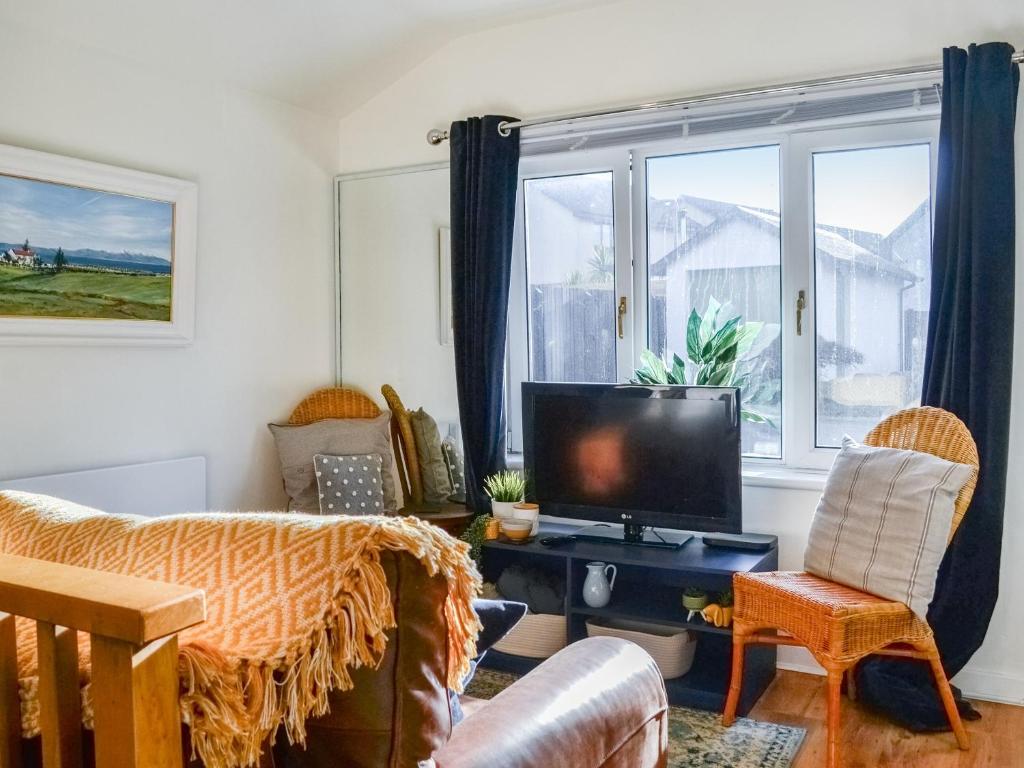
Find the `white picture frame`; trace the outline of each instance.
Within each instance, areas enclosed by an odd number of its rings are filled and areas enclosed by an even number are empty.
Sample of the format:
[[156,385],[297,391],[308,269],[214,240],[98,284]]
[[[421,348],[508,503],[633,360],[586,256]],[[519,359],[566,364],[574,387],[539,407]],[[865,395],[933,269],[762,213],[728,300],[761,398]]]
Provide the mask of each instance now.
[[0,144],[0,175],[20,181],[43,182],[92,191],[172,204],[172,218],[170,266],[171,289],[169,319],[123,319],[56,317],[37,317],[25,315],[0,315],[0,345],[37,345],[44,344],[85,345],[159,345],[182,346],[193,342],[195,329],[195,292],[198,190],[194,182],[73,158]]
[[438,231],[438,333],[439,343],[443,346],[450,346],[454,345],[453,336],[451,261],[451,239],[450,226],[441,226]]

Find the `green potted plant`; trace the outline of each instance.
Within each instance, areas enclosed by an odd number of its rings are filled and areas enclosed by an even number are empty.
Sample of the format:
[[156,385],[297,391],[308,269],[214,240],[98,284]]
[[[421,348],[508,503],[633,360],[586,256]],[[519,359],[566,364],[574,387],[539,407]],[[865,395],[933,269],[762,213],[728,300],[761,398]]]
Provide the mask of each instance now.
[[702,615],[705,621],[717,627],[728,627],[732,624],[733,614],[734,595],[731,589],[727,589],[719,593],[717,602],[709,605],[702,611]]
[[779,334],[778,326],[767,326],[761,322],[744,322],[741,315],[735,315],[722,322],[722,317],[733,311],[712,297],[702,317],[695,308],[691,310],[686,327],[686,351],[688,362],[676,354],[671,354],[671,365],[648,348],[641,353],[642,367],[635,370],[632,383],[655,384],[734,386],[741,388],[741,418],[749,423],[773,425],[772,421],[757,407],[772,402],[779,391],[777,384],[762,375],[767,363],[757,360],[758,353]]
[[523,501],[525,489],[525,478],[521,472],[514,470],[502,470],[487,477],[484,481],[484,490],[491,499],[492,514],[498,519],[509,518],[513,516],[513,506]]
[[706,590],[697,586],[686,587],[682,599],[682,604],[685,609],[692,612],[698,612],[704,609],[708,603],[708,594]]
[[478,569],[481,567],[482,545],[486,537],[486,529],[491,517],[485,514],[480,514],[473,519],[459,538],[470,545],[470,556],[476,564]]

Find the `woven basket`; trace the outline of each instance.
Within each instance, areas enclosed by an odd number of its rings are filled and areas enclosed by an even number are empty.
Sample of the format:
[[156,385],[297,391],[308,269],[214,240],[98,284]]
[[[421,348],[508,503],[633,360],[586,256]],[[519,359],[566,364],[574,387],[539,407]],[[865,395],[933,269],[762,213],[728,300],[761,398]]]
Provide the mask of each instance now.
[[617,637],[634,642],[648,652],[656,663],[665,679],[671,679],[685,675],[691,668],[696,648],[696,640],[688,630],[654,623],[640,622],[623,619],[591,619],[586,622],[588,636],[604,636]]
[[500,641],[492,647],[502,653],[533,658],[548,658],[566,646],[567,642],[566,629],[566,619],[565,615],[540,614],[528,614]]

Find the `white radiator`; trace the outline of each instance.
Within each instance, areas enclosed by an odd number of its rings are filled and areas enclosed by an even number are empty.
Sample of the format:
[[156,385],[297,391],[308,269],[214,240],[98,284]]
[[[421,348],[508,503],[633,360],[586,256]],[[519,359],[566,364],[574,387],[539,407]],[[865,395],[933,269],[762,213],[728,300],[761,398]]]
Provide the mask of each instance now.
[[201,512],[206,510],[206,457],[199,456],[170,460],[112,467],[4,481],[0,481],[0,490],[16,490],[53,496],[107,512],[157,516],[187,512]]

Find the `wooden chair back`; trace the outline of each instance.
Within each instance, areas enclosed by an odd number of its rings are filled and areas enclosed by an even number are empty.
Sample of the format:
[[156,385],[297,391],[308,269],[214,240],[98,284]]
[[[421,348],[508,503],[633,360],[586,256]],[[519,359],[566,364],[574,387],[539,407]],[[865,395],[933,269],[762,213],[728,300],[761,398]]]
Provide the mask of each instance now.
[[974,467],[974,473],[962,489],[956,501],[954,515],[949,536],[951,540],[967,512],[976,486],[979,469],[979,457],[976,444],[967,426],[954,414],[939,408],[924,406],[902,410],[888,417],[873,428],[863,440],[866,445],[925,452],[947,460]]
[[199,589],[6,554],[0,557],[0,766],[21,768],[21,705],[18,686],[16,616],[35,620],[38,658],[38,694],[43,768],[82,768],[82,735],[78,632],[89,632],[91,647],[91,687],[94,722],[95,765],[99,768],[181,767],[183,755],[179,693],[177,632],[205,621],[205,594]]
[[366,395],[354,389],[332,387],[320,389],[306,396],[293,410],[288,420],[289,425],[303,425],[326,419],[377,418],[383,411]]
[[403,488],[406,492],[406,498],[416,505],[423,505],[424,498],[422,478],[422,470],[420,466],[416,443],[409,413],[394,388],[386,384],[380,389],[392,414],[392,425],[393,441],[396,446],[400,446],[402,461],[408,477],[408,489]]
[[[318,390],[305,397],[293,410],[288,420],[288,424],[303,425],[326,419],[376,418],[383,412],[372,399],[360,391],[348,388],[332,387]],[[422,483],[412,430],[408,418],[408,414],[397,395],[391,387],[385,385],[382,390],[392,412],[390,427],[393,447],[402,491],[406,502],[423,503]]]

